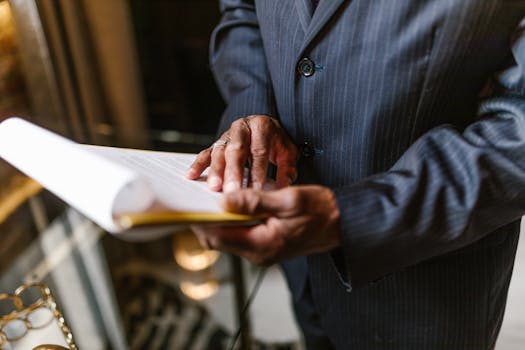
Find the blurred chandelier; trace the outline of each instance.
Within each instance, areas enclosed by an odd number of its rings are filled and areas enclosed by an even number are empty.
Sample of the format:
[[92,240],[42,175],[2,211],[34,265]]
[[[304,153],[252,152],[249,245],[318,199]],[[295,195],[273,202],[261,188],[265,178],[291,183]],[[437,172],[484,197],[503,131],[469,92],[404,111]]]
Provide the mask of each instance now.
[[174,258],[178,265],[186,270],[195,272],[204,270],[212,266],[218,259],[220,255],[218,251],[203,249],[192,232],[181,232],[175,234],[173,237],[173,250]]

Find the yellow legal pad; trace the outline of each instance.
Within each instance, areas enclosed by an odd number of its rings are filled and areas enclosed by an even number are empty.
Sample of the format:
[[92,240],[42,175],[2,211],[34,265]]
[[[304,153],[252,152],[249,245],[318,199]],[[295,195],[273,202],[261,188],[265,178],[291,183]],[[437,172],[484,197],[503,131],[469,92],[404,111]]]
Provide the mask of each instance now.
[[167,211],[165,212],[155,212],[133,213],[119,215],[118,222],[126,229],[134,227],[143,226],[174,224],[199,224],[214,223],[238,225],[244,225],[248,226],[260,223],[266,219],[269,215],[259,215],[255,216],[249,215],[230,213],[198,212],[175,212]]

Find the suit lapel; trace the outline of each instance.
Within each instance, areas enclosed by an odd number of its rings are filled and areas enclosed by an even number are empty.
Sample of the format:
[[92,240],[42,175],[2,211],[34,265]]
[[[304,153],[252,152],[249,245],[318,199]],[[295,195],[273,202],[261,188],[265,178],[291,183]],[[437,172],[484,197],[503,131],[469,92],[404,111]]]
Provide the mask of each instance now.
[[295,0],[295,5],[302,28],[305,33],[307,32],[312,18],[312,9],[311,0]]
[[[304,43],[301,52],[305,49],[320,31],[327,23],[334,14],[339,7],[346,1],[344,0],[320,0],[320,1],[312,17],[308,27],[307,32]],[[311,14],[311,4],[310,0],[296,0],[296,3],[303,2],[307,4]]]

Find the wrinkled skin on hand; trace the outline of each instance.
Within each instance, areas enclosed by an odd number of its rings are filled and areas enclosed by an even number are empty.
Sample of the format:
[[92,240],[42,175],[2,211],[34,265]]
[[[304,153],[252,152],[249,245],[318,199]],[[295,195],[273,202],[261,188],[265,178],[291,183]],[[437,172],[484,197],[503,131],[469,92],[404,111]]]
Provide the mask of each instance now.
[[223,251],[242,256],[256,264],[267,265],[290,258],[303,255],[327,251],[336,247],[340,244],[339,220],[339,212],[333,192],[328,188],[320,186],[293,186],[275,191],[263,192],[251,189],[237,191],[225,194],[223,204],[227,211],[251,215],[268,214],[269,218],[264,222],[255,226],[245,227],[191,226],[204,247]]
[[206,168],[210,168],[207,180],[209,188],[215,191],[229,192],[241,189],[245,164],[250,160],[250,186],[258,191],[262,189],[266,180],[266,176],[269,163],[275,164],[277,168],[276,182],[279,189],[293,183],[297,176],[296,166],[298,154],[297,148],[276,119],[262,115],[254,115],[239,119],[232,123],[231,128],[224,133],[215,144],[199,153],[199,154],[187,173],[187,177],[191,179],[197,179]]
[[[200,152],[186,175],[191,179],[196,179],[209,167],[207,183],[211,190],[225,192],[223,199],[223,206],[226,211],[243,214],[254,215],[264,214],[268,218],[260,224],[251,227],[196,225],[191,227],[203,246],[242,256],[257,264],[267,265],[293,257],[330,250],[340,244],[339,221],[339,212],[333,192],[328,188],[320,186],[290,186],[298,176],[296,166],[298,155],[298,150],[277,120],[268,116],[256,115],[236,120],[214,145]],[[261,191],[266,180],[267,170],[270,163],[276,164],[277,170],[276,182],[278,190],[265,192]],[[245,166],[249,160],[250,166],[250,189],[241,189]]]

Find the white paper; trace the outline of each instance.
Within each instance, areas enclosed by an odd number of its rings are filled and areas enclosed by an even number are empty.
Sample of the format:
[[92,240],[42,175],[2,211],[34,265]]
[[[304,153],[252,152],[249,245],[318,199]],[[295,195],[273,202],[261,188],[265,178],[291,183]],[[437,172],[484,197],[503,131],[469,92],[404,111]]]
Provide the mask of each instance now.
[[205,181],[205,175],[196,181],[187,179],[185,175],[197,154],[158,152],[86,145],[86,149],[106,158],[112,162],[117,163],[130,169],[141,176],[149,182],[155,194],[156,200],[164,207],[174,211],[199,212],[223,212],[220,206],[220,194],[209,190]]
[[154,200],[154,194],[148,183],[137,174],[123,166],[111,162],[91,152],[87,151],[85,147],[37,126],[18,118],[9,118],[0,124],[0,156],[17,168],[94,221],[109,232],[117,232],[122,229],[113,220],[114,215],[124,212],[140,212],[150,207]]

